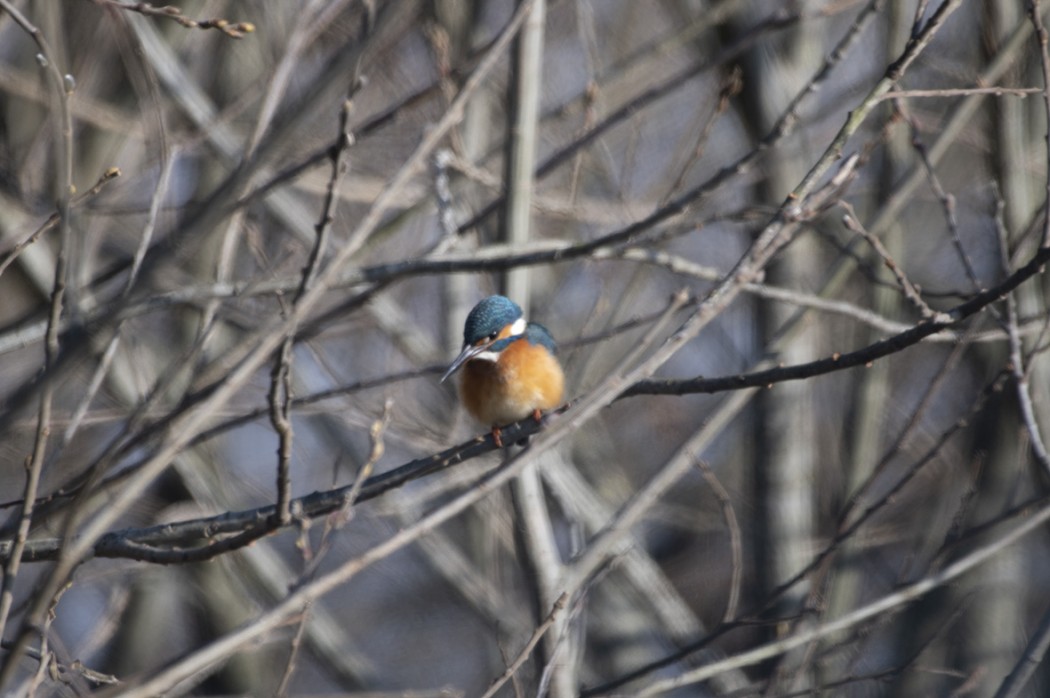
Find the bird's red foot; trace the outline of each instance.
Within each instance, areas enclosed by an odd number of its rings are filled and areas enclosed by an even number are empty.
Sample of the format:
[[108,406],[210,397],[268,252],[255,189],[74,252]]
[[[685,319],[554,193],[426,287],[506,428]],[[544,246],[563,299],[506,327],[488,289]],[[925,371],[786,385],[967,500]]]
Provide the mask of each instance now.
[[502,439],[501,430],[499,426],[493,426],[491,432],[494,441],[497,446],[501,448],[504,446]]
[[542,417],[542,413],[540,409],[536,408],[533,412],[533,418],[537,423],[541,422]]

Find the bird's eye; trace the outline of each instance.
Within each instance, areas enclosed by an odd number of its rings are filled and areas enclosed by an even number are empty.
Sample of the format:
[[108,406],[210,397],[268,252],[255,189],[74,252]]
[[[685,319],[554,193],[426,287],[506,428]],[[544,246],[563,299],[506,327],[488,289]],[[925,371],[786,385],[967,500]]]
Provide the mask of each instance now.
[[488,340],[490,341],[494,341],[498,336],[498,332],[493,332],[488,335]]

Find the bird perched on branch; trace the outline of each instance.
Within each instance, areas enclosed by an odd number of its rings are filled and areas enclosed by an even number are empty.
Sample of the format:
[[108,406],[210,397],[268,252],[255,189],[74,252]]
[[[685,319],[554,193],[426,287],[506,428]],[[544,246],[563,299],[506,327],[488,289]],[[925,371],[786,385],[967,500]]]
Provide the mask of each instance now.
[[505,296],[493,295],[479,302],[470,312],[464,325],[464,347],[441,378],[442,382],[461,369],[460,399],[469,413],[478,421],[491,428],[496,445],[503,446],[499,428],[532,415],[538,422],[542,411],[561,405],[564,391],[564,374],[555,353],[556,345],[550,333],[542,324],[525,321],[522,309]]

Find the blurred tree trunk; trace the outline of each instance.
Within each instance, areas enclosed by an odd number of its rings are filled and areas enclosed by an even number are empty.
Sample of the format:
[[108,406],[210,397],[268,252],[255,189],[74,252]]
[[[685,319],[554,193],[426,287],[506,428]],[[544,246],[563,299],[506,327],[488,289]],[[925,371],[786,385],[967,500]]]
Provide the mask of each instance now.
[[[755,567],[762,587],[767,593],[802,569],[811,559],[815,534],[816,468],[823,448],[817,426],[817,406],[812,382],[789,382],[760,394],[757,406],[760,449],[756,452],[754,477],[756,509],[755,540]],[[750,49],[743,59],[742,115],[755,141],[766,135],[790,102],[813,75],[825,51],[822,34],[807,31],[805,19],[777,38],[776,59],[769,44]],[[757,184],[755,198],[764,205],[778,206],[807,171],[812,156],[799,138],[789,138],[770,151],[759,166],[765,175]],[[826,270],[815,235],[803,232],[767,271],[768,283],[813,293]],[[787,364],[804,363],[820,355],[826,344],[822,325],[805,320],[792,339],[783,343],[777,360]],[[799,310],[781,303],[759,303],[759,345],[768,347]],[[804,663],[804,650],[784,657],[770,691],[806,690],[811,684]],[[809,586],[800,583],[784,596],[774,612],[780,617],[793,617],[803,612]],[[753,2],[747,17],[756,22],[770,10],[765,2]],[[809,625],[803,618],[800,629]],[[788,632],[786,624],[778,630]]]
[[[993,696],[1003,679],[1010,673],[1025,647],[1029,603],[1042,614],[1046,597],[1044,587],[1031,588],[1029,554],[1039,555],[1029,539],[1002,550],[996,558],[967,579],[968,583],[954,590],[961,603],[977,595],[983,602],[965,604],[966,642],[959,660],[961,670],[977,677],[974,696]],[[994,140],[992,169],[1001,195],[1006,259],[998,276],[981,280],[989,286],[1008,274],[1010,254],[1018,249],[1033,250],[1036,240],[1021,241],[1042,203],[1038,185],[1026,172],[1029,153],[1045,151],[1044,115],[1034,114],[1028,100],[991,100],[986,104],[994,127],[990,130]],[[1032,485],[1047,484],[1047,473],[1035,471],[1041,466],[1031,457],[1030,436],[1023,430],[1017,383],[1011,380],[995,401],[1004,403],[1001,409],[993,409],[992,431],[977,445],[984,454],[971,521],[976,526],[1025,498],[1021,493]],[[1000,49],[1012,28],[1025,21],[1023,3],[984,3],[986,19],[981,40],[991,56]],[[1046,317],[1045,292],[1038,281],[1021,287],[1012,295],[1016,314],[1022,317]],[[1045,362],[1039,362],[1030,373],[1027,389],[1036,405],[1046,406]],[[1004,84],[1041,84],[1039,71],[1034,60],[1008,71]],[[1007,346],[1001,345],[977,354],[987,361],[987,374],[1011,362]],[[1025,371],[1037,341],[1020,339]],[[1032,682],[1024,694],[1041,695]],[[1037,425],[1046,436],[1046,420]],[[1001,319],[1010,321],[1004,312]]]
[[[856,388],[849,413],[849,447],[843,462],[844,491],[838,501],[845,504],[866,482],[883,456],[887,441],[887,413],[892,404],[891,363],[880,360],[856,376]],[[829,579],[827,618],[837,618],[856,607],[866,586],[865,551],[866,544],[863,536],[844,541]],[[889,195],[912,159],[912,150],[907,130],[902,127],[889,130],[884,150],[879,153],[878,184],[864,210],[875,212]],[[910,35],[913,16],[911,0],[891,0],[888,6],[883,38],[885,56],[898,55]],[[884,284],[875,284],[870,291],[872,308],[885,317],[901,317],[902,299],[899,290]],[[895,223],[891,223],[881,238],[884,246],[895,259],[901,259],[905,231]],[[827,667],[828,678],[845,674],[853,657],[841,657]],[[857,328],[855,344],[862,345],[877,341],[882,335],[871,328]],[[865,256],[876,270],[883,267],[875,252],[869,249]],[[902,642],[896,658],[901,660],[911,648]]]

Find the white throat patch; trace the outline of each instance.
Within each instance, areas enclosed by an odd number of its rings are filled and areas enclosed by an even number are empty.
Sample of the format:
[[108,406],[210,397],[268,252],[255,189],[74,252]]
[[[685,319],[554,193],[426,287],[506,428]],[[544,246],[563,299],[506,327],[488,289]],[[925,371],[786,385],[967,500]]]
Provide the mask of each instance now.
[[[508,337],[512,337],[521,336],[526,331],[527,321],[523,318],[519,318],[511,325]],[[495,362],[499,361],[499,353],[492,351],[484,351],[472,357],[473,360],[479,360]]]

